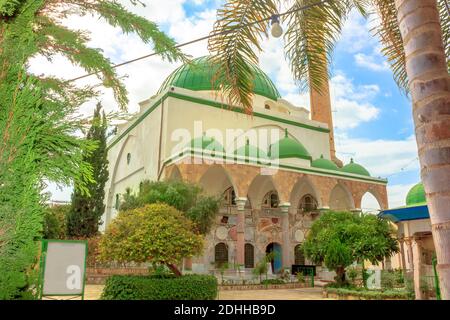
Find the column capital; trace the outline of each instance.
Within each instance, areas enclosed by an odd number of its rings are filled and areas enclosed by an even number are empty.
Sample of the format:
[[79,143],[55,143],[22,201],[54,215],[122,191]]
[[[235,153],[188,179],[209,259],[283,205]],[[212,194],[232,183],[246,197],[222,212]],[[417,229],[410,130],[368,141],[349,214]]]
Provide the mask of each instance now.
[[279,205],[279,206],[281,210],[282,213],[288,213],[290,206],[291,208],[291,203],[287,202],[284,202]]
[[247,201],[247,198],[245,197],[238,197],[240,198],[236,198],[235,201],[237,206],[237,210],[239,211],[243,211],[245,209],[245,205]]

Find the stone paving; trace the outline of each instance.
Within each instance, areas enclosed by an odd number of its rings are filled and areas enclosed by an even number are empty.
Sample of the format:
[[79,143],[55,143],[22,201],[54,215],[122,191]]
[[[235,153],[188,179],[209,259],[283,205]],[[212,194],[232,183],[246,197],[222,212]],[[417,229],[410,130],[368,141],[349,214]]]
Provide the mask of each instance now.
[[[219,291],[219,300],[332,300],[322,298],[322,287],[316,287],[314,288],[282,289],[258,290],[229,290]],[[86,285],[85,296],[85,300],[95,300],[99,299],[104,286],[102,285]]]

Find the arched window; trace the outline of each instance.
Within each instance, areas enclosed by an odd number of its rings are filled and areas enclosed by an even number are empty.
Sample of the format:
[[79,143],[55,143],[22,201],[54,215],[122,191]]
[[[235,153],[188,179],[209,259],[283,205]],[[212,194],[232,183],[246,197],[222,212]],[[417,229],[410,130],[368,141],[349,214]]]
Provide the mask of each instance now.
[[252,244],[248,243],[246,243],[244,248],[245,258],[245,268],[253,268],[254,266],[254,247]]
[[236,195],[233,187],[229,187],[224,193],[224,201],[225,205],[236,205]]
[[299,209],[300,209],[305,212],[309,212],[317,210],[318,205],[316,200],[312,195],[308,194],[302,197],[299,204]]
[[262,206],[266,208],[278,208],[279,201],[278,194],[274,191],[269,191],[264,197]]
[[131,153],[127,153],[127,164],[130,164],[131,158]]
[[116,194],[115,199],[115,204],[114,206],[116,210],[118,210],[120,205],[120,203],[119,194]]
[[295,261],[295,265],[305,265],[305,259],[301,244],[297,244],[299,245],[296,245],[294,251]]
[[265,105],[265,109],[270,110],[271,109],[270,105],[266,104]]
[[247,194],[247,199],[245,205],[245,209],[252,209],[252,205],[249,197],[248,196]]
[[216,267],[219,267],[226,263],[228,263],[228,248],[226,244],[224,243],[217,243],[215,247],[215,261]]

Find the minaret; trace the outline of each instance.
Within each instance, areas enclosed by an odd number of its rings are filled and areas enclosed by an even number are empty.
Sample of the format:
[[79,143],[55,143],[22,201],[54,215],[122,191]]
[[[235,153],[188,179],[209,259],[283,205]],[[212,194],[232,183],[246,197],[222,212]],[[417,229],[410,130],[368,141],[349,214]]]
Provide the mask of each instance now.
[[[331,107],[331,102],[329,88],[329,83],[327,79],[322,85],[320,92],[312,87],[310,89],[310,97],[311,115],[311,119],[320,122],[328,124],[329,130],[329,140],[331,160],[336,163],[340,167],[342,167],[342,161],[337,158],[336,155],[334,136],[333,123]],[[328,75],[325,76],[328,78]]]

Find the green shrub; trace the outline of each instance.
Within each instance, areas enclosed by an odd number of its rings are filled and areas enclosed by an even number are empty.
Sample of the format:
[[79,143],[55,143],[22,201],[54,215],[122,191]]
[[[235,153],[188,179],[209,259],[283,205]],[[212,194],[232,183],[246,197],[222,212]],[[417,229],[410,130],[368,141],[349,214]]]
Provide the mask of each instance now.
[[285,284],[285,281],[282,279],[265,279],[261,281],[261,284],[265,285],[280,284]]
[[382,270],[381,275],[381,288],[386,289],[400,288],[405,287],[403,274],[401,270],[400,271]]
[[297,281],[300,283],[305,283],[306,281],[305,282],[305,277],[302,272],[298,272],[296,275]]
[[107,279],[101,298],[103,300],[212,300],[216,298],[217,294],[217,281],[214,276],[204,275],[186,275],[181,277],[165,278],[150,276],[127,276],[115,275]]
[[355,281],[358,276],[358,271],[356,267],[350,267],[352,268],[347,268],[347,269],[346,273],[352,284],[355,284]]
[[336,294],[339,296],[349,296],[349,295],[357,297],[364,299],[374,299],[378,300],[387,299],[411,299],[409,293],[405,290],[398,290],[392,289],[383,291],[381,290],[369,290],[362,288],[334,288],[330,286],[327,286],[328,293]]

